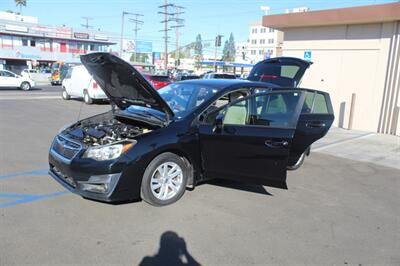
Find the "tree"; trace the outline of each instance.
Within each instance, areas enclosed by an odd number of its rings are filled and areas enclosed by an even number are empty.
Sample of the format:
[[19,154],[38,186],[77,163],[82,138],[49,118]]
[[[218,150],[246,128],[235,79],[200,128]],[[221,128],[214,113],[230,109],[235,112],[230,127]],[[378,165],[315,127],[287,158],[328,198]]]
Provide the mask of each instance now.
[[236,52],[235,43],[233,33],[231,33],[229,39],[230,40],[225,41],[224,47],[223,50],[223,55],[222,60],[225,61],[229,61],[231,62],[235,60]]
[[194,43],[194,48],[196,64],[196,68],[199,68],[200,66],[200,62],[203,58],[203,48],[202,39],[200,34],[198,34],[196,38],[195,45]]
[[15,3],[18,8],[19,5],[20,12],[19,12],[21,15],[22,11],[22,7],[26,7],[26,0],[15,0]]

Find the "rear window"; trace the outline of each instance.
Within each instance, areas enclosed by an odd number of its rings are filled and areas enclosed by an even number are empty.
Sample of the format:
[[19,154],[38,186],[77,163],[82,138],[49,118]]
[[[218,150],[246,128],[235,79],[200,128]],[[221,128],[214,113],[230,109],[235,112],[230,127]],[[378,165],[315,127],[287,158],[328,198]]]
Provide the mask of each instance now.
[[225,74],[215,74],[214,77],[216,79],[235,79],[237,78],[233,75]]
[[169,82],[170,80],[168,76],[156,76],[152,75],[154,76],[150,76],[150,79],[154,81],[156,81]]
[[261,63],[254,67],[249,75],[248,80],[255,81],[268,82],[276,84],[285,87],[291,87],[295,86],[294,79],[298,73],[300,69],[300,67],[296,65],[267,64]]

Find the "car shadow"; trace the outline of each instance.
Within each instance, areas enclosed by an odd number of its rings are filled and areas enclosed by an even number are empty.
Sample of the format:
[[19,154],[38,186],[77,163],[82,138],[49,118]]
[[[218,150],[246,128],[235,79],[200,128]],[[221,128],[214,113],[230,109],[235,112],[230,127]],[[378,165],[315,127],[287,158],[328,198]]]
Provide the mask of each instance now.
[[247,184],[237,181],[231,180],[217,179],[213,179],[197,185],[198,186],[204,184],[208,184],[221,187],[239,190],[255,193],[271,196],[273,196],[273,194],[269,193],[265,188],[264,186],[260,185]]
[[160,240],[160,246],[157,254],[153,256],[145,256],[139,264],[139,266],[154,266],[161,265],[165,266],[172,265],[182,265],[197,266],[201,264],[194,259],[187,250],[186,242],[185,242],[184,238],[178,236],[178,234],[172,231],[166,231],[161,235]]
[[[15,87],[2,87],[1,89],[0,87],[0,91],[15,91],[26,92],[26,91],[20,89]],[[33,87],[27,92],[31,91],[39,91],[43,89],[41,88]]]

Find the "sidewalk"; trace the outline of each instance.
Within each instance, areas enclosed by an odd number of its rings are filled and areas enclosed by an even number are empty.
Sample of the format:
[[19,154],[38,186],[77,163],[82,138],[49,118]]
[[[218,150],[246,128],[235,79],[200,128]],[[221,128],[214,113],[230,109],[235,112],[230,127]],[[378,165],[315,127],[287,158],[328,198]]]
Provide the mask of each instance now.
[[318,152],[358,161],[367,162],[394,168],[400,169],[400,137],[375,133],[371,133],[362,131],[350,130],[335,128],[331,128],[328,134],[323,138],[312,145],[312,152]]

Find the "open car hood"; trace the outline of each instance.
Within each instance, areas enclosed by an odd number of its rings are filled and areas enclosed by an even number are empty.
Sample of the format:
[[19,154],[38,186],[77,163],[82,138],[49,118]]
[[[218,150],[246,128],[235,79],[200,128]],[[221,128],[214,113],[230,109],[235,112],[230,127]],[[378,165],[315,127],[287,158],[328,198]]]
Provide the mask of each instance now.
[[139,71],[138,71],[131,65],[118,57],[108,53],[92,53],[81,56],[81,61],[93,78],[100,86],[111,101],[116,104],[119,108],[123,110],[132,105],[136,105],[148,107],[165,113],[170,118],[172,118],[174,114],[166,102],[161,97],[158,93]]
[[281,87],[298,87],[299,84],[303,76],[306,71],[310,66],[312,62],[303,60],[298,58],[288,57],[277,57],[275,58],[267,59],[260,62],[255,65],[252,69],[247,79],[253,81],[269,82],[280,86]]

